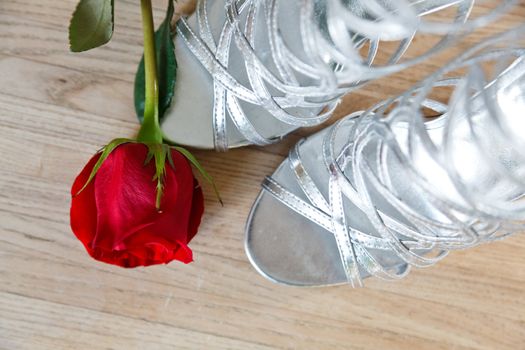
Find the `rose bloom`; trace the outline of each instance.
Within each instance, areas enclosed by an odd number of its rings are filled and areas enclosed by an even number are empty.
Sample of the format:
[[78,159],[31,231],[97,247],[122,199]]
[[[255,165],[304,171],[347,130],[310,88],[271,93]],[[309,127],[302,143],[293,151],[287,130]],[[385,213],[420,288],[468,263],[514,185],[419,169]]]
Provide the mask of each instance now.
[[156,209],[156,189],[157,181],[152,181],[155,174],[155,159],[144,165],[148,151],[147,145],[139,143],[124,143],[113,150],[104,162],[90,183],[79,193],[80,189],[85,185],[100,155],[94,155],[77,177],[72,187],[72,201],[70,214],[72,230],[90,255],[97,260],[125,267],[145,266],[164,263],[176,260],[186,263],[192,262],[192,251],[187,245],[197,232],[204,209],[202,190],[193,175],[190,163],[182,154],[170,148],[174,168],[166,160],[163,195],[160,204],[160,209]]

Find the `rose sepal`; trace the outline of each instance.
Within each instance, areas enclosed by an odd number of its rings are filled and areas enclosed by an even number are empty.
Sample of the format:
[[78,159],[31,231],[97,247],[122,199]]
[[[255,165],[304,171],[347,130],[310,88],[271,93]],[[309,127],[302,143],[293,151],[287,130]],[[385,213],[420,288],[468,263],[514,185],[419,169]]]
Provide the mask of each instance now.
[[213,178],[204,168],[198,161],[194,155],[191,152],[184,148],[179,146],[174,145],[170,147],[176,150],[182,154],[199,172],[204,179],[209,183],[210,183],[218,200],[223,207],[224,205],[217,186]]
[[82,192],[94,178],[97,172],[104,162],[115,149],[119,146],[126,143],[139,143],[143,144],[148,148],[148,152],[144,162],[144,166],[148,164],[153,158],[155,161],[155,174],[151,181],[157,181],[156,190],[156,208],[160,211],[160,205],[163,194],[165,169],[167,160],[169,165],[176,171],[170,150],[173,149],[182,154],[199,172],[205,180],[211,184],[220,203],[223,204],[219,191],[212,177],[197,160],[189,150],[179,146],[171,146],[167,144],[161,143],[141,142],[136,140],[125,138],[118,138],[111,141],[96,153],[102,153],[92,170],[88,179],[81,189],[75,195],[75,196]]

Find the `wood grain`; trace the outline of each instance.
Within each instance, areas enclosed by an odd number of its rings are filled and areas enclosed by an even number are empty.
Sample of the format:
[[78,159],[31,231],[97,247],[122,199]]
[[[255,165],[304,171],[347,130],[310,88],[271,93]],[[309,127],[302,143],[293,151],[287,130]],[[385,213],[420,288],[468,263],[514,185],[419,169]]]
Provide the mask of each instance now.
[[[395,283],[367,280],[367,287],[359,290],[342,287],[315,289],[288,288],[270,284],[252,269],[243,251],[243,226],[250,206],[259,190],[260,181],[278,165],[294,142],[319,128],[297,132],[280,144],[264,148],[250,147],[222,154],[200,151],[194,152],[217,180],[226,204],[222,209],[207,186],[207,209],[200,233],[192,243],[196,261],[189,265],[172,264],[144,269],[126,270],[101,264],[90,259],[69,229],[70,184],[87,159],[102,145],[115,137],[132,137],[138,130],[132,102],[133,77],[141,52],[140,9],[135,0],[117,1],[117,31],[111,44],[92,52],[74,55],[67,51],[67,21],[77,1],[0,0],[0,276],[0,349],[403,349],[525,349],[525,236],[516,236],[501,242],[455,253],[434,268],[415,271],[405,280]],[[525,7],[523,3],[503,19],[473,34],[454,49],[406,72],[374,82],[346,98],[337,113],[337,118],[401,91],[442,64],[453,55],[483,37],[522,22],[525,17]],[[164,1],[155,1],[156,19],[161,19]]]

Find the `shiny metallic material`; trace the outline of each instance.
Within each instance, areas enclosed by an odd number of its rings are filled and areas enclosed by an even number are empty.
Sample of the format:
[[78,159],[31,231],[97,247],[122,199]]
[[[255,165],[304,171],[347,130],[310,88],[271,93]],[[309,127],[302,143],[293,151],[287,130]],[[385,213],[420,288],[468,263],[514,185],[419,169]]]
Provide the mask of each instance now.
[[[468,248],[496,240],[525,229],[525,25],[479,44],[400,96],[382,103],[366,111],[354,113],[334,125],[299,143],[277,171],[263,183],[263,191],[254,205],[247,226],[246,248],[251,261],[264,275],[277,282],[296,285],[324,285],[348,282],[354,287],[361,286],[363,277],[374,276],[388,280],[403,278],[411,267],[426,267],[434,264],[446,256],[449,251]],[[309,258],[326,254],[334,266]],[[288,248],[275,248],[269,245],[277,241]],[[317,237],[319,244],[300,241]],[[467,73],[459,78],[452,76],[466,69]],[[433,116],[425,120],[424,110]],[[449,94],[450,100],[442,100],[445,93]]]
[[[212,78],[213,92],[212,124],[215,149],[223,151],[231,147],[229,129],[235,128],[243,139],[240,144],[264,145],[277,141],[285,134],[299,127],[318,125],[329,118],[343,95],[367,81],[398,71],[418,62],[449,45],[454,37],[480,25],[484,25],[512,7],[514,0],[497,0],[492,11],[483,16],[468,21],[475,0],[294,0],[226,0],[224,12],[214,12],[216,16],[225,16],[221,30],[209,24],[218,20],[208,18],[208,0],[199,0],[193,26],[185,19],[180,20],[177,27],[178,35]],[[442,39],[428,51],[411,58],[402,59],[417,33],[433,34]],[[255,113],[268,113],[265,123],[276,126],[263,132],[254,120],[253,109],[247,106],[259,106]],[[395,42],[397,46],[384,63],[379,62],[380,42]],[[448,20],[434,21],[425,19],[443,11],[449,11]],[[171,136],[167,127],[167,137]]]

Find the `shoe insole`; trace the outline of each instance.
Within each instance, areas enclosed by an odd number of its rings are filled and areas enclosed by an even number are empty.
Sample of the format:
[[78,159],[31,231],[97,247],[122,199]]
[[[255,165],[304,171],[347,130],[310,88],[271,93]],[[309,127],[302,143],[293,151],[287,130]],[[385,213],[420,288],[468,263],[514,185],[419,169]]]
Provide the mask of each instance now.
[[[346,283],[347,279],[343,268],[335,239],[330,232],[287,207],[266,191],[262,191],[255,202],[247,222],[245,248],[251,262],[260,273],[274,282],[298,286],[320,286]],[[323,195],[327,198],[329,173],[322,157],[322,146],[323,140],[328,128],[304,140],[300,147],[304,166]],[[272,178],[295,195],[308,202],[306,197],[298,184],[288,159],[286,159],[272,175]],[[364,213],[347,200],[345,202],[348,225],[367,233],[373,230]],[[398,268],[406,264],[393,254],[383,251],[375,256],[382,266]],[[360,270],[362,278],[368,277],[367,271]],[[351,121],[346,127],[351,127]],[[345,134],[343,129],[340,134]]]

